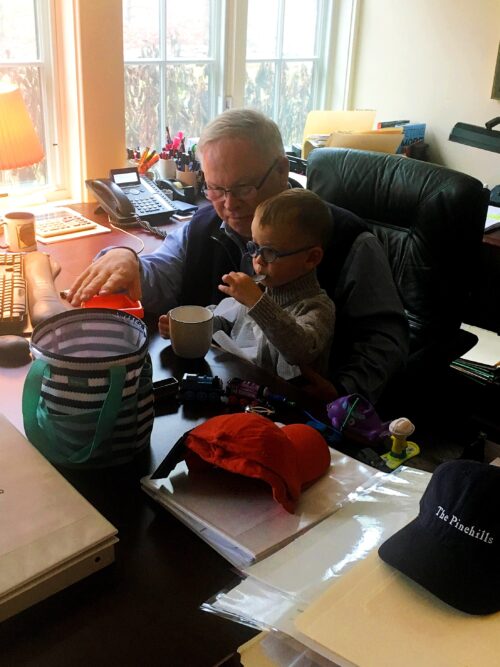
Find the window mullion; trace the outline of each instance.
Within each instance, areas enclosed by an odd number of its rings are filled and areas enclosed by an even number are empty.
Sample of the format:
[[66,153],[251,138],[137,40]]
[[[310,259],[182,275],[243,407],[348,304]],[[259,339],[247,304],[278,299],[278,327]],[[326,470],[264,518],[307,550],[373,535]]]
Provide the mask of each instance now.
[[[225,49],[222,53],[224,64],[224,76],[222,88],[224,92],[224,97],[231,98],[234,106],[243,106],[245,97],[246,59],[247,26],[248,14],[248,0],[225,0]],[[219,106],[221,111],[225,104]]]
[[283,72],[283,46],[284,34],[285,12],[285,6],[286,0],[279,0],[278,19],[277,48],[275,70],[275,78],[273,96],[273,109],[272,113],[274,121],[278,122],[281,97],[281,80]]
[[222,18],[225,14],[225,2],[218,0],[213,0],[210,4],[210,27],[208,56],[210,72],[209,98],[210,102],[209,114],[212,118],[221,110],[218,104],[218,100],[222,97],[225,63],[224,64],[225,42],[225,33],[222,27],[223,23]]
[[62,162],[60,150],[58,118],[59,114],[59,107],[55,90],[55,59],[54,54],[50,46],[53,42],[53,26],[51,18],[54,14],[54,2],[44,2],[42,7],[42,0],[38,0],[34,3],[35,21],[36,21],[38,69],[41,92],[41,97],[43,113],[43,137],[46,155],[47,173],[47,183],[52,188],[60,188],[62,179],[61,170]]
[[166,36],[167,29],[166,22],[166,0],[158,0],[159,4],[159,19],[160,23],[159,30],[159,44],[160,50],[158,66],[159,68],[160,97],[159,104],[159,119],[160,125],[159,132],[159,145],[160,150],[164,145],[164,138],[162,133],[168,124],[167,115],[167,97],[168,93],[167,76],[167,59]]

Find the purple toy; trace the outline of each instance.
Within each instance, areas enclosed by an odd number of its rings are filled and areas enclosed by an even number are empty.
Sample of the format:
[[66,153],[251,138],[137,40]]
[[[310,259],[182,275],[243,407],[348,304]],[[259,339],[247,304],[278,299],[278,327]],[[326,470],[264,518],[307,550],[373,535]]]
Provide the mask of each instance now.
[[373,406],[361,394],[352,394],[339,398],[327,405],[327,413],[333,427],[338,433],[358,442],[371,444],[379,442],[390,435],[389,427],[389,422],[382,422],[376,412]]

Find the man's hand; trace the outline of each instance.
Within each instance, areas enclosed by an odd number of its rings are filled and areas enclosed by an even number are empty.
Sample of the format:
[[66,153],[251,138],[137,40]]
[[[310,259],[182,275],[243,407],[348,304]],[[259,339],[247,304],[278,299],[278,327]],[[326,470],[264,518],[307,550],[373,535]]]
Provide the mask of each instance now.
[[167,314],[161,315],[158,321],[158,326],[159,332],[161,337],[166,339],[170,338],[170,318],[168,312]]
[[85,301],[98,294],[106,294],[115,293],[123,290],[127,291],[131,299],[136,300],[141,298],[139,263],[134,253],[124,248],[115,248],[110,250],[87,268],[73,283],[68,293],[67,300],[74,306],[79,306]]
[[227,295],[232,297],[242,304],[249,308],[253,307],[262,296],[262,291],[254,282],[251,277],[241,272],[231,272],[222,276],[222,281],[226,284],[217,286],[219,290]]

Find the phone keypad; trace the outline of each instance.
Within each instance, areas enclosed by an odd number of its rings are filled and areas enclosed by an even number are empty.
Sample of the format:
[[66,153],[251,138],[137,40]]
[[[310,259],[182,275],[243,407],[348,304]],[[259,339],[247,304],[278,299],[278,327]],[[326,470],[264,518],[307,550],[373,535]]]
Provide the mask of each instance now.
[[138,216],[145,216],[168,212],[175,212],[176,208],[172,201],[152,182],[148,182],[148,188],[143,186],[139,187],[122,188],[134,207]]
[[160,205],[154,198],[146,198],[148,199],[131,200],[136,210],[139,215],[147,213],[153,213],[163,211],[165,207]]

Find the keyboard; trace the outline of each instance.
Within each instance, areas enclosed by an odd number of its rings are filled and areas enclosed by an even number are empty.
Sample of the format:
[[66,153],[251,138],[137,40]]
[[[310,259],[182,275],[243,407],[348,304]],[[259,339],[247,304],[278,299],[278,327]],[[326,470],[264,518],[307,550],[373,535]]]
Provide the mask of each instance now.
[[38,216],[36,220],[36,230],[37,236],[43,239],[52,237],[80,232],[97,228],[97,224],[83,217],[69,213],[61,213],[55,210],[55,212]]
[[9,334],[18,334],[22,333],[27,322],[27,287],[24,272],[24,259],[25,255],[22,253],[0,253],[0,335]]

